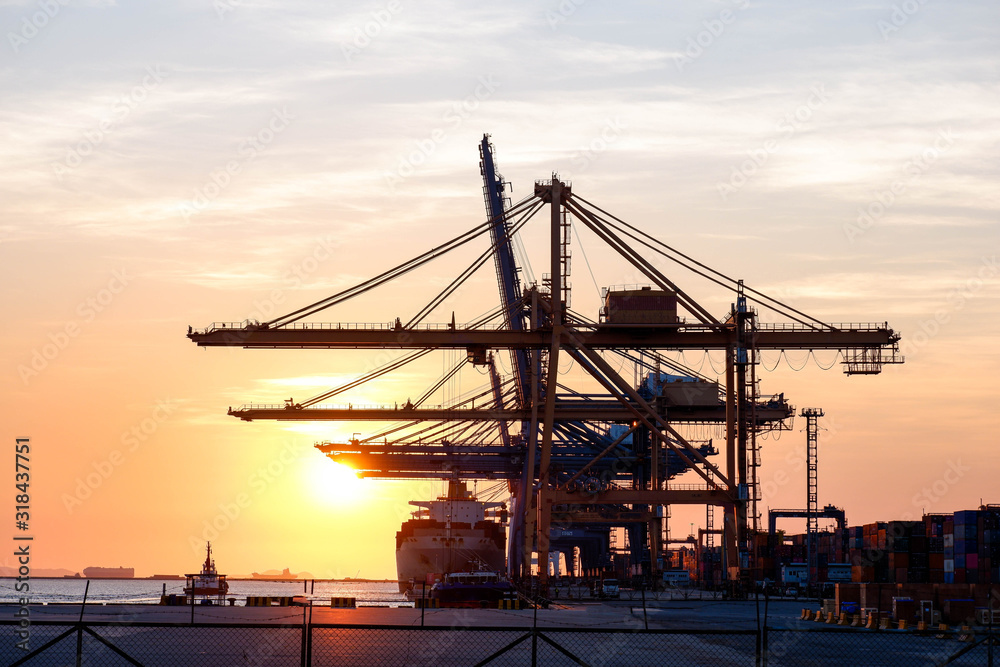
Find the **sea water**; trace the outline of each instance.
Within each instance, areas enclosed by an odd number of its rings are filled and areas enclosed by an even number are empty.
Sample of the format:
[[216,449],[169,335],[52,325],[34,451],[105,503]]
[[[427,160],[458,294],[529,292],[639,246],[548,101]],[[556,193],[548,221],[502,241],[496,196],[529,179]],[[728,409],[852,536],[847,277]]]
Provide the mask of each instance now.
[[[235,598],[242,605],[247,596],[303,596],[316,600],[317,604],[329,604],[330,597],[355,597],[358,605],[399,606],[413,606],[398,590],[398,585],[394,582],[326,581],[295,581],[286,582],[230,580],[227,598]],[[185,580],[137,579],[91,579],[87,597],[87,604],[118,603],[138,603],[157,604],[163,594],[183,594]],[[30,599],[33,604],[78,604],[83,601],[87,580],[82,578],[32,578],[30,582]],[[16,603],[24,594],[15,590],[16,578],[0,578],[0,603]]]

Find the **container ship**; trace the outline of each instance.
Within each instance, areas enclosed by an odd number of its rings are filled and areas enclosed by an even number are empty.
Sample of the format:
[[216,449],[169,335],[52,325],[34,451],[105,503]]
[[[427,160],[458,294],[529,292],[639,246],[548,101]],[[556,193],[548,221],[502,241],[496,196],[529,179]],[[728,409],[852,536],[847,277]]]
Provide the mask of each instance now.
[[299,579],[299,575],[291,573],[289,568],[284,568],[280,574],[274,574],[253,572],[251,575],[251,579],[272,581],[295,580]]
[[501,573],[505,571],[506,528],[507,512],[505,502],[481,502],[471,493],[464,482],[449,481],[447,495],[431,501],[409,501],[419,509],[413,513],[413,518],[403,523],[396,536],[397,575],[400,592],[406,593],[425,582],[433,584],[435,578],[442,579],[445,574],[475,570],[483,570]]
[[101,567],[88,567],[83,570],[83,577],[92,579],[101,578],[114,578],[129,579],[134,578],[134,568],[119,567],[115,568]]

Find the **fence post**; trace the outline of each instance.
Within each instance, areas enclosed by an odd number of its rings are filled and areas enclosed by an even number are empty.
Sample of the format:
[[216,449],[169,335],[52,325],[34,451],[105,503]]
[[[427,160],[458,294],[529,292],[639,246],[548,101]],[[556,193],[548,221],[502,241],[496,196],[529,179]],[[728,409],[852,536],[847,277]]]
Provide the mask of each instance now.
[[89,590],[90,580],[88,579],[85,586],[85,590],[79,616],[77,631],[77,642],[76,667],[82,667],[82,651],[83,629],[83,619]]
[[646,631],[649,631],[648,625],[648,621],[646,604],[645,589],[645,583],[642,586],[642,602],[643,606],[644,626]]
[[531,667],[537,667],[537,612],[539,604],[538,599],[538,595],[536,594],[534,602],[532,633],[532,644]]
[[765,597],[763,621],[761,626],[762,638],[762,667],[767,667],[769,652],[768,643],[768,625],[769,603],[769,594],[765,588]]
[[755,663],[756,667],[760,667],[763,663],[762,652],[763,641],[762,636],[762,627],[760,615],[760,610],[759,589],[755,583],[755,588],[754,592],[755,596],[756,631],[755,640]]
[[993,589],[991,585],[987,599],[987,614],[989,638],[987,641],[987,661],[988,667],[994,667],[993,651],[993,647],[996,642],[996,637],[994,633],[993,618]]
[[300,667],[307,667],[306,658],[306,650],[308,627],[307,628],[306,609],[303,605],[303,610],[302,629],[300,647]]
[[425,609],[427,604],[426,591],[426,574],[425,579],[422,584],[421,607],[421,627],[424,627],[424,621]]

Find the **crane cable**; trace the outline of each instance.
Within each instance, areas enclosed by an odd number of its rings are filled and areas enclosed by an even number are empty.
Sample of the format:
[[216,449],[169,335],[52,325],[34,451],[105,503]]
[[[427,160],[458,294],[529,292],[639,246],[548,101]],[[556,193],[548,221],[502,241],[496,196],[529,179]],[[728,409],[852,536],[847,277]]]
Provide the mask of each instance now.
[[370,380],[381,376],[413,361],[433,351],[432,349],[416,350],[401,358],[391,361],[360,377],[346,384],[313,397],[297,405],[299,407],[306,408],[338,394],[361,385]]
[[[348,300],[405,274],[463,245],[488,232],[499,216],[497,216],[424,253],[378,275],[366,281],[309,305],[262,324],[265,328],[286,326],[305,317]],[[531,194],[503,214],[506,216],[536,203],[535,196]]]
[[[506,231],[505,236],[495,242],[441,292],[418,312],[405,326],[408,330],[420,322],[453,293],[494,255],[502,242],[510,240],[511,236],[524,226],[529,219],[543,206],[544,202],[538,201],[535,206],[529,208],[525,214]],[[516,301],[510,305],[515,306]]]
[[[734,285],[740,285],[738,281],[698,261],[611,214],[586,199],[574,194],[574,198],[595,209],[625,227],[648,240],[648,242],[631,234],[629,236],[651,249],[655,250],[665,257],[706,278],[712,280],[709,276],[688,266],[660,250],[655,249],[651,244],[655,244],[683,258],[688,261]],[[744,290],[758,296],[760,298],[747,297],[763,306],[767,307],[808,326],[813,326],[803,322],[780,309],[785,309],[811,321],[824,329],[832,329],[832,326],[759,291],[744,285]],[[778,306],[770,305],[766,301],[772,302]]]

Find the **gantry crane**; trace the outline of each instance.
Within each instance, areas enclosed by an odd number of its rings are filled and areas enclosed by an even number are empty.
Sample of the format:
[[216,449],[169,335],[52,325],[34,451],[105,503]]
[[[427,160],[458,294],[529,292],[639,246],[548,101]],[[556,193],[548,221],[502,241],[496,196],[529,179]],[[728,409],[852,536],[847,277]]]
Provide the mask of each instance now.
[[[839,350],[848,374],[879,372],[884,364],[899,363],[897,334],[886,324],[828,324],[804,314],[695,260],[575,194],[571,185],[557,178],[536,182],[531,195],[507,208],[485,137],[481,149],[489,220],[451,240],[368,281],[268,322],[219,323],[187,334],[197,345],[284,349],[396,349],[410,352],[356,381],[305,402],[243,407],[230,413],[242,419],[340,419],[403,422],[367,439],[320,446],[326,453],[383,476],[458,475],[509,480],[512,496],[511,564],[515,572],[527,573],[533,551],[541,565],[548,562],[553,525],[595,524],[645,526],[643,541],[652,564],[660,551],[660,508],[675,504],[714,504],[724,508],[723,537],[728,573],[733,580],[749,570],[751,529],[757,523],[756,431],[792,416],[784,397],[761,398],[757,394],[756,366],[760,352],[771,350]],[[491,387],[446,406],[422,405],[450,373],[414,404],[359,409],[324,407],[321,402],[360,383],[380,377],[437,349],[466,350],[465,362],[490,368]],[[352,325],[306,322],[305,318],[365,293],[488,234],[491,247],[407,323]],[[651,284],[647,294],[609,293],[605,311],[596,321],[570,310],[568,300],[570,214],[622,257]],[[669,351],[723,351],[726,369],[719,397],[711,401],[668,400],[660,363],[672,369]],[[422,321],[490,257],[495,259],[501,291],[501,307],[469,324],[426,325]],[[530,219],[548,208],[550,274],[539,284],[520,285],[510,240]],[[718,319],[652,264],[650,257],[665,258],[734,293],[729,315]],[[711,464],[712,444],[692,442],[678,430],[685,421],[713,422],[725,423],[725,464]],[[561,355],[571,357],[602,390],[588,393],[561,386],[557,371]],[[623,303],[648,296],[676,305],[687,317],[661,309],[636,319]],[[648,372],[648,382],[634,387],[607,359],[613,356]],[[495,351],[508,351],[512,360],[512,379],[500,380],[493,361]],[[779,324],[760,324],[753,304],[773,310],[791,321]],[[675,485],[670,479],[683,470],[702,477],[702,484]],[[680,367],[678,378],[712,384]],[[539,579],[544,584],[549,572],[540,566]],[[408,428],[406,437],[387,438]]]

